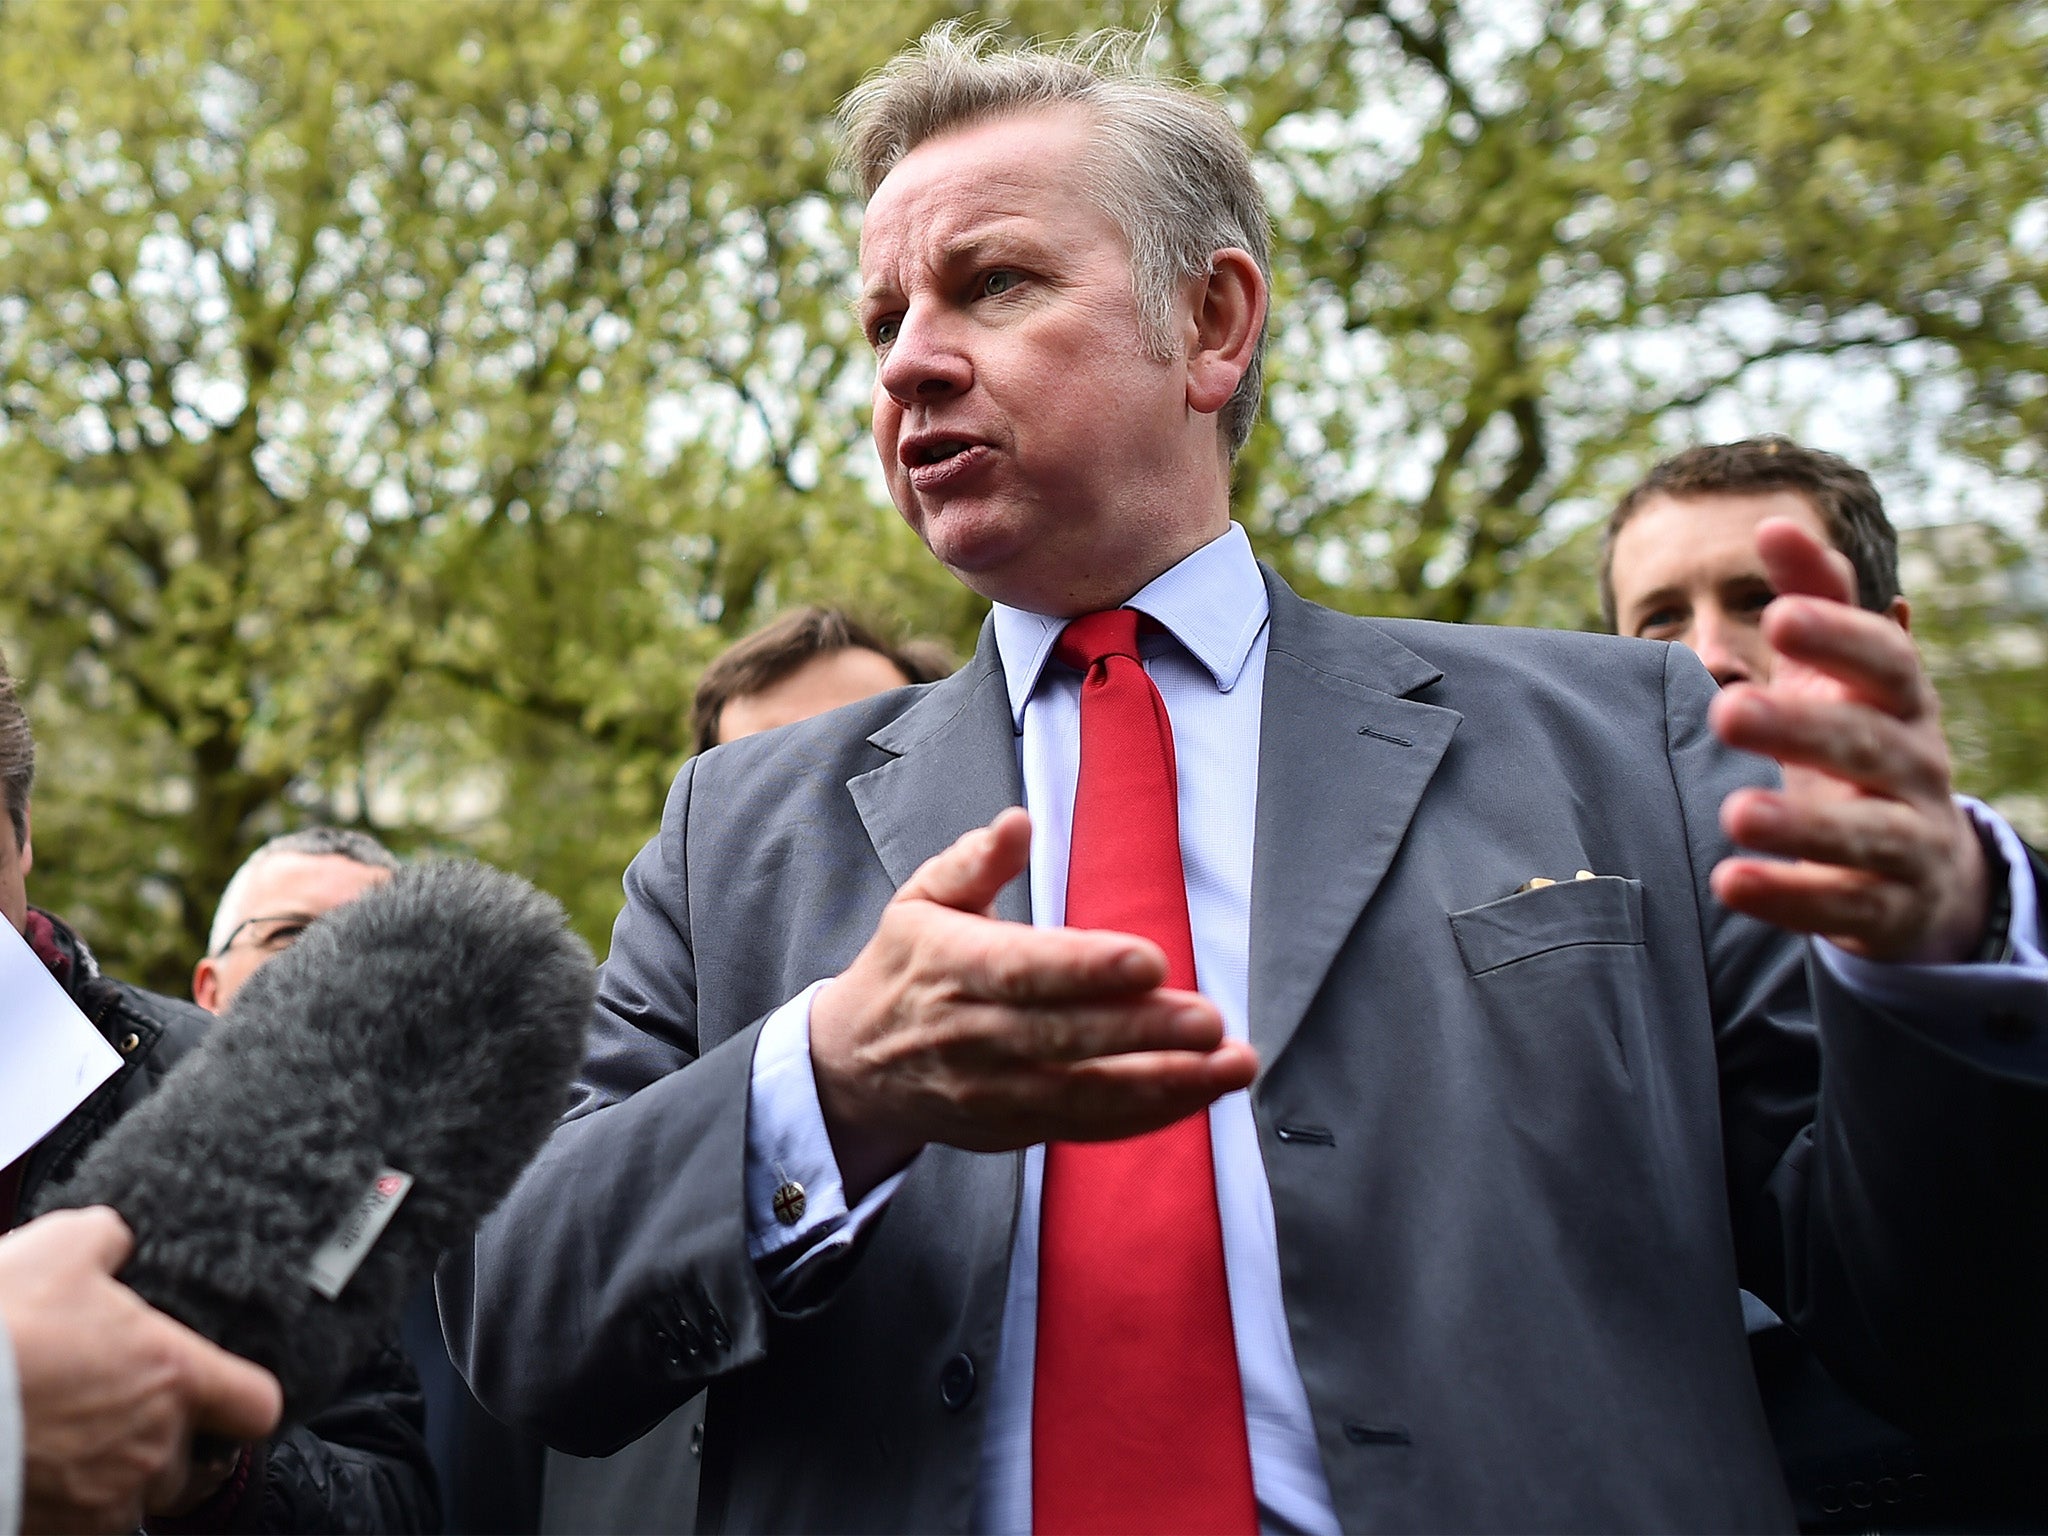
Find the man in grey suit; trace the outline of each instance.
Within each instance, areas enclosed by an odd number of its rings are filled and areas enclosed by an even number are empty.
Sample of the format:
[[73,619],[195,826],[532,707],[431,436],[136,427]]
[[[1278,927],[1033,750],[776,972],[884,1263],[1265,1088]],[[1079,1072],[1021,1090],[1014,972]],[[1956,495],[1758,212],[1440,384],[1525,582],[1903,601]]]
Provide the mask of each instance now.
[[[1773,685],[1721,693],[1681,647],[1350,619],[1304,602],[1256,564],[1228,515],[1230,463],[1256,416],[1267,295],[1265,211],[1235,129],[1200,97],[1149,81],[1112,48],[1017,52],[941,30],[849,101],[851,156],[866,193],[860,314],[878,358],[874,431],[894,500],[937,557],[997,608],[963,671],[698,756],[678,776],[660,833],[630,868],[584,1080],[569,1119],[440,1287],[452,1349],[486,1403],[577,1453],[605,1453],[709,1387],[700,1525],[710,1529],[1019,1530],[1168,1524],[1126,1500],[1113,1519],[1053,1513],[1100,1464],[1163,1502],[1183,1483],[1250,1490],[1215,1503],[1217,1529],[1771,1528],[1792,1518],[1749,1371],[1737,1285],[1765,1296],[1862,1390],[1930,1420],[2039,1416],[2047,1263],[2037,1194],[2048,1156],[2038,895],[2005,840],[1952,805],[1931,695],[1896,627],[1844,605],[1845,576],[1797,527],[1760,535],[1780,591]],[[1203,1110],[1225,1289],[1234,1449],[1199,1452],[1155,1416],[1154,1388],[1218,1346],[1214,1331],[1155,1338],[1203,1244],[1170,1240],[1114,1276],[1074,1267],[1072,1147],[1166,1134]],[[1132,673],[1164,722],[1192,989],[1163,941],[1058,926],[1102,862],[1089,689]],[[1105,1362],[1157,1341],[1148,1369],[1109,1368],[1074,1394],[1067,1310],[1093,1307],[1091,1287],[1145,1297],[1102,1336]],[[1125,608],[1123,651],[1075,650]],[[1127,1185],[1135,1220],[1177,1193]],[[1186,1419],[1214,1428],[1214,1397],[1189,1394]]]

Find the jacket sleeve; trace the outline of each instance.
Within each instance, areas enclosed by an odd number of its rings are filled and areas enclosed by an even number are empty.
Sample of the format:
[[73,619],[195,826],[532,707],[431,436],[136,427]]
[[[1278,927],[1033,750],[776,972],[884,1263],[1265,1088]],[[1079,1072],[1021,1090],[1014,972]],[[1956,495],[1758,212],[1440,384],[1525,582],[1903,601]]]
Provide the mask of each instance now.
[[395,1342],[388,1342],[348,1377],[332,1405],[249,1449],[224,1488],[196,1510],[175,1518],[152,1518],[145,1528],[154,1536],[176,1536],[189,1532],[276,1533],[421,1533],[441,1530],[440,1503],[424,1437],[424,1406],[415,1370]]
[[1742,782],[1754,782],[1756,760],[1721,749],[1705,723],[1714,684],[1685,651],[1671,646],[1666,669],[1668,749],[1685,821],[1712,995],[1730,1206],[1741,1281],[1805,1337],[1833,1373],[1874,1407],[1924,1435],[2024,1434],[2048,1427],[2048,1400],[2038,1387],[2048,1366],[2048,1229],[2041,1191],[2048,1188],[2048,1085],[1969,1058],[1953,1046],[1956,1030],[2048,1027],[2048,1020],[1973,1019],[1959,1006],[1940,1018],[1895,1018],[1851,992],[1807,951],[1767,925],[1722,907],[1707,884],[1716,861],[1733,851],[1719,825],[1720,802]]
[[567,1118],[469,1246],[444,1257],[436,1282],[452,1359],[490,1413],[576,1455],[608,1455],[659,1421],[715,1378],[763,1356],[771,1306],[747,1250],[744,1175],[748,1083],[760,1020],[709,1050],[700,1051],[686,865],[694,759],[677,778],[659,832],[626,872],[624,906],[603,971],[588,1057]]
[[425,1441],[423,1400],[412,1364],[393,1342],[355,1372],[334,1404],[268,1441],[258,1476],[253,1476],[246,1504],[255,1518],[239,1527],[254,1532],[432,1532],[442,1529],[439,1496]]

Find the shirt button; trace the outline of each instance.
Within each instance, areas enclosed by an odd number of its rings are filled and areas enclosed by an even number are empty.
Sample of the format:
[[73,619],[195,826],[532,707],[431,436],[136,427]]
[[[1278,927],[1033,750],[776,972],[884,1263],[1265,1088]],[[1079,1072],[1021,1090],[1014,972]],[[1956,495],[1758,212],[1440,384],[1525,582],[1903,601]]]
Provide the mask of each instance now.
[[957,1411],[965,1407],[973,1398],[976,1386],[976,1368],[970,1355],[961,1352],[948,1360],[942,1369],[940,1377],[940,1394],[942,1402],[947,1409]]
[[793,1226],[802,1218],[807,1204],[805,1192],[801,1184],[789,1179],[781,1184],[774,1193],[771,1204],[773,1212],[778,1222],[785,1226]]

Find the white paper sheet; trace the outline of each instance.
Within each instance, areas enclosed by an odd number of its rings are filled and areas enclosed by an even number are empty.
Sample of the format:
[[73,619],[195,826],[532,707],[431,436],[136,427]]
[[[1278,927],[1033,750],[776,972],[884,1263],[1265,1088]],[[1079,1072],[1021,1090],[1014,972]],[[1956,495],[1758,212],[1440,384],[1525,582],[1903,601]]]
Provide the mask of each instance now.
[[100,1036],[11,923],[0,918],[0,1169],[36,1144],[119,1068],[120,1056]]

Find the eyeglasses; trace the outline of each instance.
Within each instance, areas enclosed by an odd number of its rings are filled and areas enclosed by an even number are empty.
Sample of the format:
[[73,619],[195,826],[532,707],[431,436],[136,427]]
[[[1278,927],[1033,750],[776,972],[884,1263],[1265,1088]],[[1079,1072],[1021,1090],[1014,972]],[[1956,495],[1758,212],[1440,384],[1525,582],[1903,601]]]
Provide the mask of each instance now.
[[247,947],[266,953],[275,953],[289,947],[315,919],[315,915],[300,913],[251,916],[234,927],[223,942],[211,954],[211,958],[218,958],[234,948],[237,940],[245,931],[262,924],[277,924],[266,933],[259,932]]

